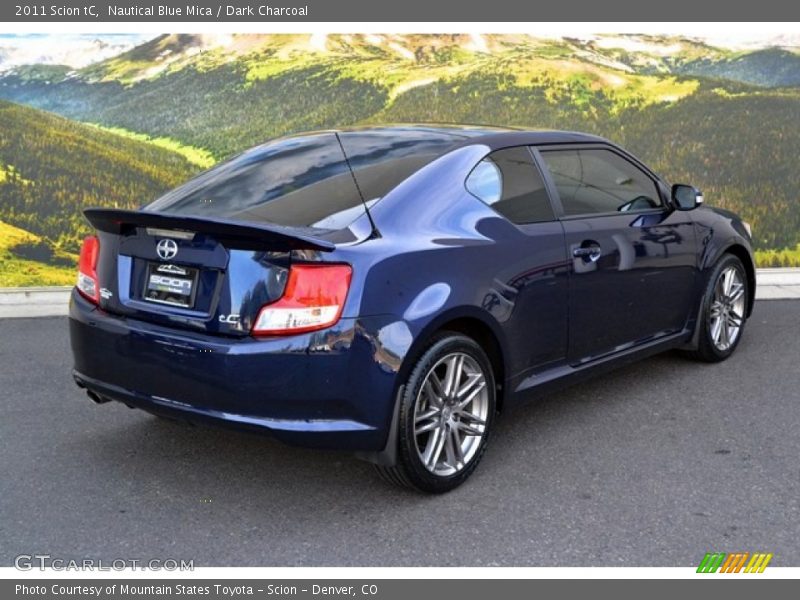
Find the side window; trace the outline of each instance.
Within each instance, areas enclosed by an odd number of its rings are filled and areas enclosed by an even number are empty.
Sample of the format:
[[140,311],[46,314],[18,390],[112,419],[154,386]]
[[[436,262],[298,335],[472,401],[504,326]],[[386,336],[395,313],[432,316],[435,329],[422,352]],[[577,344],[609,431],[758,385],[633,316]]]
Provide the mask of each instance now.
[[512,222],[520,224],[548,221],[555,219],[552,210],[544,183],[527,147],[516,147],[496,151],[484,158],[472,171],[465,182],[467,190]]
[[559,194],[565,214],[570,215],[646,210],[661,207],[662,203],[655,182],[645,173],[630,162],[614,152],[604,149],[540,150],[543,159],[550,171]]

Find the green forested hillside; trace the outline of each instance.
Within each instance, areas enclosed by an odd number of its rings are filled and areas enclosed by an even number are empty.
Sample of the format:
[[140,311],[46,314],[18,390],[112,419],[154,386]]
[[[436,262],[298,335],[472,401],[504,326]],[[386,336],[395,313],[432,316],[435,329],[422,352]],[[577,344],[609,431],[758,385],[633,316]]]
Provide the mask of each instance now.
[[236,65],[223,65],[202,73],[193,67],[127,88],[115,82],[90,83],[66,80],[52,93],[46,83],[32,81],[22,85],[22,93],[9,93],[0,89],[0,96],[27,103],[78,120],[119,127],[157,137],[164,136],[211,151],[216,156],[223,157],[287,131],[326,127],[334,123],[345,125],[350,124],[380,109],[386,100],[385,92],[368,83],[340,77],[336,71],[319,64],[278,74],[267,80],[246,84],[246,72]]
[[80,239],[88,230],[81,212],[82,208],[98,205],[128,207],[140,205],[187,178],[199,169],[182,156],[151,144],[129,139],[31,108],[0,101],[0,220],[50,239],[57,247],[72,251],[77,250]]
[[50,241],[0,221],[0,288],[5,287],[55,285],[72,285],[75,281],[77,256],[55,248]]
[[592,40],[539,40],[525,36],[393,35],[282,36],[278,35],[207,36],[179,35],[158,37],[126,53],[72,73],[62,67],[28,67],[0,74],[0,96],[104,127],[124,129],[119,136],[18,106],[0,104],[0,166],[0,219],[48,236],[71,249],[84,227],[77,207],[92,204],[135,206],[185,178],[196,169],[180,155],[136,139],[163,138],[162,144],[207,161],[203,149],[218,160],[269,138],[289,132],[366,123],[424,121],[481,123],[580,130],[597,133],[624,145],[672,181],[692,183],[704,190],[708,203],[735,210],[753,224],[756,246],[762,249],[793,249],[763,256],[772,263],[793,262],[800,239],[800,177],[797,154],[800,143],[800,87],[796,87],[798,55],[778,48],[738,54],[685,39],[636,36]]

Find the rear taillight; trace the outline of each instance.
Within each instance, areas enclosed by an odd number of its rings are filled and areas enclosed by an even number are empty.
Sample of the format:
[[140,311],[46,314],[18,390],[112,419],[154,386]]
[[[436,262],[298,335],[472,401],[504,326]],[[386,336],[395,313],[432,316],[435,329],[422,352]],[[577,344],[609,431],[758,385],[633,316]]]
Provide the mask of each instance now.
[[340,318],[351,280],[352,270],[349,265],[292,265],[289,271],[287,283],[282,297],[275,302],[262,307],[251,331],[252,335],[283,335],[314,331],[334,325]]
[[96,304],[99,304],[100,296],[100,288],[96,271],[100,247],[99,240],[96,236],[89,236],[85,238],[81,249],[79,261],[79,272],[76,286],[79,292],[85,297]]

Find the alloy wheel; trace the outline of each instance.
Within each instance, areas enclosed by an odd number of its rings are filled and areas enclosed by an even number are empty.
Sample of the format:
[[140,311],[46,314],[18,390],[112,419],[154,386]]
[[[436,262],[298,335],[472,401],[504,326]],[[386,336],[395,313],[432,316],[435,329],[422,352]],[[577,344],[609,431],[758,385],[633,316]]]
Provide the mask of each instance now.
[[745,307],[745,285],[740,271],[735,266],[729,266],[723,270],[717,280],[709,309],[709,334],[712,342],[719,351],[726,351],[734,345],[739,336],[744,321]]
[[442,357],[428,372],[416,398],[414,410],[414,438],[419,458],[427,470],[438,476],[449,476],[458,472],[468,465],[479,449],[486,430],[489,407],[489,391],[487,385],[487,378],[479,364],[474,358],[463,352],[453,352]]

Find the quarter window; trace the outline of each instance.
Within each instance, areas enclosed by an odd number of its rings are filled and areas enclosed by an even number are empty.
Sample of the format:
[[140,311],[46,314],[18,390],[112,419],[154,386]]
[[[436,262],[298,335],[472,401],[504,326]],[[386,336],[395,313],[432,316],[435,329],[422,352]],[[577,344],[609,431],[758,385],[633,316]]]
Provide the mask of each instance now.
[[466,180],[466,187],[468,191],[514,223],[521,224],[548,221],[555,219],[552,210],[544,183],[527,147],[516,147],[496,151],[485,158],[475,167]]
[[551,173],[566,215],[575,215],[595,213],[625,212],[647,210],[660,207],[662,203],[655,182],[645,173],[630,162],[614,152],[604,149],[571,149],[565,150],[540,151],[543,159]]

